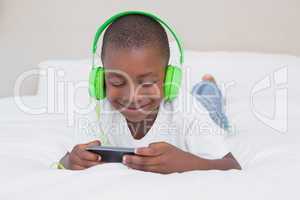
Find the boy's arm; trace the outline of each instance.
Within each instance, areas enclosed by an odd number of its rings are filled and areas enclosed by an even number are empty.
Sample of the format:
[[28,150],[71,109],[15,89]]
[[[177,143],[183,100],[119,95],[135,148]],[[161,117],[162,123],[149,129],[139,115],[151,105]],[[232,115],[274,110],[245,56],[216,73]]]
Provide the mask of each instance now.
[[70,169],[69,164],[69,154],[71,153],[67,152],[60,160],[59,163],[64,167],[62,168],[69,169]]
[[210,159],[205,159],[198,157],[198,158],[195,164],[195,168],[197,168],[202,169],[206,162],[207,167],[207,170],[211,169],[222,170],[236,169],[241,170],[241,167],[237,160],[236,160],[232,154],[233,153],[228,153],[227,155],[220,159],[208,160]]
[[137,155],[131,156],[128,155],[124,156],[123,163],[129,167],[135,169],[160,173],[166,174],[176,172],[182,172],[196,170],[222,170],[237,169],[241,169],[240,165],[236,160],[230,152],[222,158],[218,159],[205,159],[190,153],[182,150],[170,144],[163,142],[159,142],[150,144],[149,147],[139,148],[135,150]]

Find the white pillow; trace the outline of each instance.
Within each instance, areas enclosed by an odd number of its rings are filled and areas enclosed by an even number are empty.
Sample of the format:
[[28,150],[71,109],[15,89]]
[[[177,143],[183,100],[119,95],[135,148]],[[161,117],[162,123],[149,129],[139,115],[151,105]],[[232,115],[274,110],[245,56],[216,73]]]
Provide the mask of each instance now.
[[63,81],[67,83],[68,82],[74,82],[79,81],[88,80],[88,75],[91,68],[91,63],[88,59],[84,60],[79,60],[73,59],[75,60],[51,60],[45,61],[39,64],[39,68],[43,73],[44,74],[40,76],[39,81],[38,90],[38,94],[43,96],[47,94],[48,81],[54,83],[59,81],[59,82]]
[[87,59],[85,60],[51,60],[40,63],[39,67],[43,75],[40,76],[37,95],[41,98],[46,105],[48,104],[48,113],[54,113],[69,114],[72,112],[81,108],[86,108],[90,105],[90,101],[88,91],[88,86],[89,72],[91,68],[91,61]]
[[[300,94],[298,75],[300,74],[300,58],[295,56],[273,55],[250,53],[240,53],[218,52],[206,52],[186,51],[186,57],[184,67],[185,73],[184,84],[186,84],[185,88],[190,91],[192,86],[196,83],[200,81],[202,76],[207,73],[213,74],[224,94],[226,92],[228,100],[233,103],[237,101],[247,101],[248,103],[252,91],[255,86],[264,85],[266,84],[259,82],[266,78],[270,80],[270,86],[283,87],[288,87],[290,97],[294,97]],[[231,85],[228,89],[224,91],[224,84]],[[278,84],[275,84],[275,78],[277,79]],[[264,88],[267,94],[268,88]],[[260,93],[264,93],[264,89],[262,89]],[[286,76],[287,82],[284,80]]]

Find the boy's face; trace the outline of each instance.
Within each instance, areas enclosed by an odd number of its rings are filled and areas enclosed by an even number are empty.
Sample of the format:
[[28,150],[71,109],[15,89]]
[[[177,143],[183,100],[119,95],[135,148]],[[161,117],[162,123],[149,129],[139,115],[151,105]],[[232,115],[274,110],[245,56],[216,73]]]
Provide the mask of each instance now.
[[103,63],[106,71],[105,76],[105,80],[107,97],[113,107],[121,112],[125,116],[128,121],[135,122],[139,122],[145,119],[153,111],[157,110],[163,98],[163,86],[165,71],[165,61],[160,54],[160,51],[152,47],[144,47],[136,49],[115,49],[112,47],[107,47],[105,56],[103,59]]

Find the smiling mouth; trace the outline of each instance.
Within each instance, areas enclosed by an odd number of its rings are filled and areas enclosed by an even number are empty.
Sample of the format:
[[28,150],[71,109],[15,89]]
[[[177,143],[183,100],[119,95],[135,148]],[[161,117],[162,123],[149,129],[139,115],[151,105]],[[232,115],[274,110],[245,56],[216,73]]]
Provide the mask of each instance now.
[[137,111],[142,109],[148,106],[149,104],[150,106],[150,103],[140,106],[127,106],[120,103],[119,104],[122,108],[123,109],[129,110],[132,111]]

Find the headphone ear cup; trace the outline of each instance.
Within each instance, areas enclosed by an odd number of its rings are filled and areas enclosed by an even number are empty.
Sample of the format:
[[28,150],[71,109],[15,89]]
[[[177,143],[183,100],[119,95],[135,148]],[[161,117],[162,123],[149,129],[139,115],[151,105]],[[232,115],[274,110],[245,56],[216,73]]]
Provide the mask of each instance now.
[[105,98],[106,97],[105,84],[105,79],[104,68],[100,66],[96,67],[95,67],[90,71],[89,80],[89,92],[90,96],[98,100],[101,100]]
[[166,101],[171,101],[177,97],[178,95],[181,84],[182,77],[182,73],[181,68],[175,66],[169,65],[166,68],[165,74],[164,87],[164,97]]

